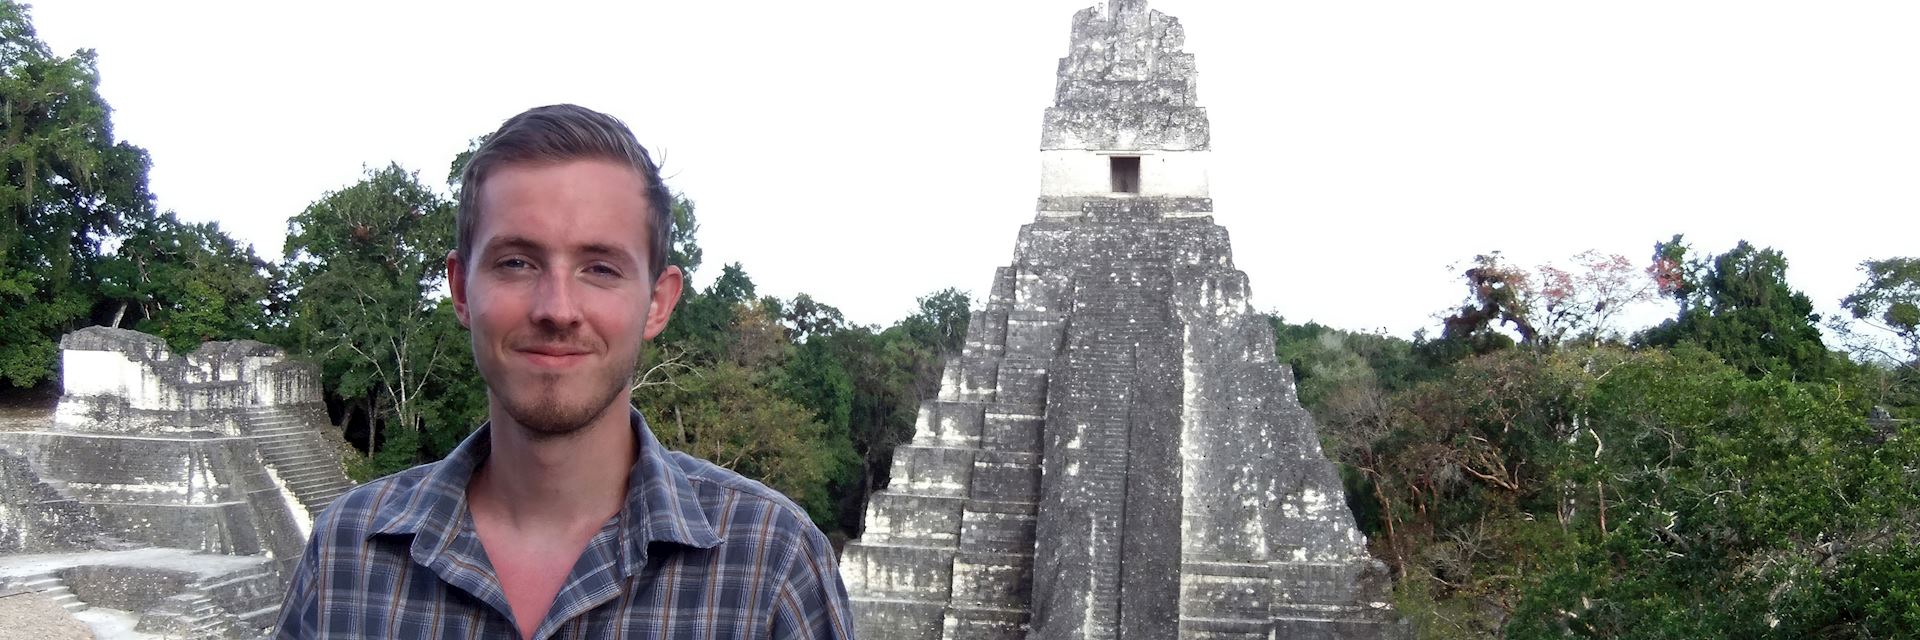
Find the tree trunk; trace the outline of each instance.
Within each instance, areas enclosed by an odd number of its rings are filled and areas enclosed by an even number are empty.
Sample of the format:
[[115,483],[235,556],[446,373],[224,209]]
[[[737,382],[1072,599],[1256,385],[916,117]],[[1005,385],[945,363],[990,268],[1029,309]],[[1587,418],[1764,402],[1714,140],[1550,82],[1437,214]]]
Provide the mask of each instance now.
[[367,427],[368,431],[367,440],[367,454],[368,458],[372,458],[375,453],[376,441],[376,433],[378,425],[377,417],[374,412],[374,405],[371,393],[365,398],[366,404],[365,413],[367,421]]

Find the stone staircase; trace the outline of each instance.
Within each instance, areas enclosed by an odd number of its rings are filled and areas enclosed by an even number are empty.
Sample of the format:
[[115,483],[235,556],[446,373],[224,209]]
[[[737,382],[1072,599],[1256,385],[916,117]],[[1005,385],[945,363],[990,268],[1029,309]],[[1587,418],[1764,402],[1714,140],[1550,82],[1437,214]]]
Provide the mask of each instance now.
[[225,610],[211,597],[203,591],[194,590],[166,598],[142,615],[136,627],[139,632],[156,635],[173,640],[222,640],[235,636],[231,632],[238,624],[236,618]]
[[242,630],[262,631],[276,623],[285,588],[271,564],[262,564],[256,567],[240,572],[203,580],[191,585],[189,593],[204,594],[222,609],[235,615],[238,627]]
[[309,513],[310,517],[315,517],[338,496],[354,486],[346,477],[333,447],[317,429],[313,415],[305,406],[294,405],[258,407],[246,409],[245,420],[266,462]]
[[14,587],[26,592],[40,593],[70,613],[76,613],[90,609],[89,605],[76,597],[59,577],[49,574],[39,574],[13,579]]

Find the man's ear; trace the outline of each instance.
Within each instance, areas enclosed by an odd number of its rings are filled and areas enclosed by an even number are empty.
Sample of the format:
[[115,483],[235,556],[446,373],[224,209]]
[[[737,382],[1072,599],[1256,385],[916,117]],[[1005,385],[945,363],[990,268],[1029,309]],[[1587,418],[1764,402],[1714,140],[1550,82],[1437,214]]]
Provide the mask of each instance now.
[[456,317],[462,326],[470,328],[464,266],[457,251],[448,251],[446,258],[446,265],[447,279],[451,296],[454,303]]
[[654,281],[643,334],[643,338],[650,341],[665,329],[681,295],[684,284],[684,275],[677,266],[667,265]]

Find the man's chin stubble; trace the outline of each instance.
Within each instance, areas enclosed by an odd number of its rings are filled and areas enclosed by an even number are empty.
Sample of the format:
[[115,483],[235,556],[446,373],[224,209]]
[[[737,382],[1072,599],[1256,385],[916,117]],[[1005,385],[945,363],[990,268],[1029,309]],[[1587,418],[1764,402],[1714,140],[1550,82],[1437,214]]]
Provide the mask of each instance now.
[[555,402],[551,389],[537,397],[523,399],[531,402],[522,402],[508,397],[502,404],[507,414],[523,427],[530,439],[539,441],[569,438],[580,433],[608,412],[614,410],[614,399],[627,387],[621,383],[591,401],[565,406]]

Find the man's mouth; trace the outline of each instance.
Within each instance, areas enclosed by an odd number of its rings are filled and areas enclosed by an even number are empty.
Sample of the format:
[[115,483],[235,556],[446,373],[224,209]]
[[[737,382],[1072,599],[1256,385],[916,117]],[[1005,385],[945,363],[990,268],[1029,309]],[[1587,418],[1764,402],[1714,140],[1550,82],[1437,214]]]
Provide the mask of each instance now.
[[584,360],[589,351],[575,347],[553,346],[539,346],[517,349],[515,350],[536,366],[547,367],[567,367]]

